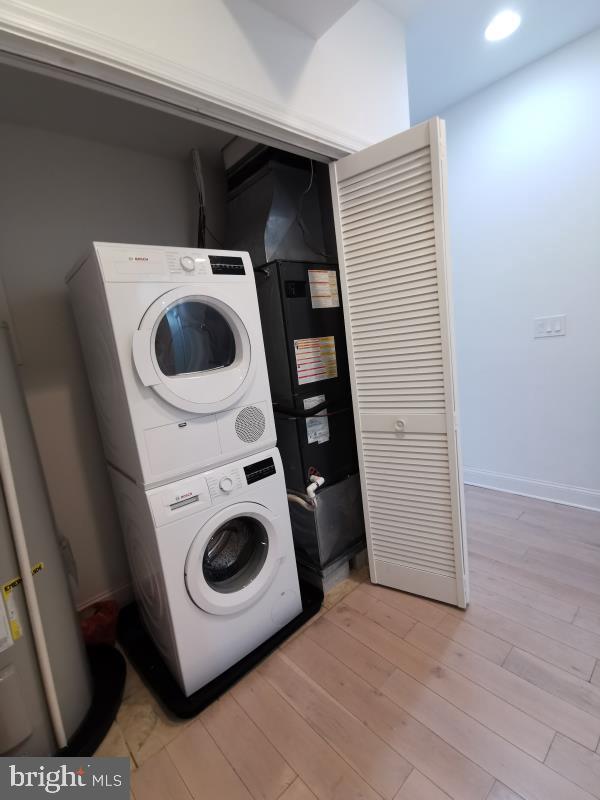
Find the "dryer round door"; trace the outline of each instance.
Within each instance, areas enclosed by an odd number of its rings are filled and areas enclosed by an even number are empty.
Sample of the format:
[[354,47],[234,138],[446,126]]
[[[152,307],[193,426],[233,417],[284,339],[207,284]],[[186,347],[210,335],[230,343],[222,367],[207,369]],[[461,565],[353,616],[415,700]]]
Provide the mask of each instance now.
[[207,521],[196,536],[188,552],[185,565],[185,580],[188,593],[195,604],[207,612],[215,614],[227,614],[239,612],[256,602],[272,583],[280,562],[278,537],[274,519],[266,507],[256,503],[239,503],[222,510]]
[[189,288],[182,287],[167,292],[155,301],[146,312],[133,338],[133,357],[138,374],[144,385],[151,387],[165,400],[178,408],[198,413],[212,413],[229,408],[236,404],[244,392],[253,375],[250,338],[241,318],[231,307],[217,298],[191,293]]

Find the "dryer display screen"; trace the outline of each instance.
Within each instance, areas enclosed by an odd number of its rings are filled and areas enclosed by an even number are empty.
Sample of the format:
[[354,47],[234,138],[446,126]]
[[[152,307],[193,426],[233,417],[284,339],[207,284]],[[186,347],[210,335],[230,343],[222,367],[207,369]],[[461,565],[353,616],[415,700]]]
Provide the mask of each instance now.
[[244,275],[245,271],[243,261],[241,257],[220,256],[213,256],[209,255],[209,260],[211,265],[212,273],[220,275]]
[[254,483],[276,473],[275,465],[272,458],[268,458],[245,467],[244,467],[247,483],[250,484]]

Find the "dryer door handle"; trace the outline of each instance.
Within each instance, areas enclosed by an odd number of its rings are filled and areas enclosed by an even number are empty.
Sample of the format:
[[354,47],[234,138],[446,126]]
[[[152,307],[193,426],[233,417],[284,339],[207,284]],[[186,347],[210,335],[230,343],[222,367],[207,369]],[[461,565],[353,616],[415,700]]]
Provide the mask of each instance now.
[[133,358],[138,375],[143,384],[148,387],[154,386],[160,383],[160,379],[153,364],[151,356],[149,337],[151,334],[146,330],[136,330],[133,335],[132,347],[133,353]]

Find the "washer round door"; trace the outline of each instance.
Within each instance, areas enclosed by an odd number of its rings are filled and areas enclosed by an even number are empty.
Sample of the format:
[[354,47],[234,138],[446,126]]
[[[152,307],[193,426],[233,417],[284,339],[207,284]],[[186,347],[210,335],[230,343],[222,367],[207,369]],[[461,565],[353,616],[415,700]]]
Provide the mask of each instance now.
[[266,591],[274,579],[280,560],[277,532],[272,515],[264,506],[254,503],[240,503],[222,510],[208,520],[196,536],[188,552],[185,565],[185,580],[188,593],[195,604],[209,613],[220,614],[236,613],[250,606]]
[[231,407],[240,399],[253,375],[249,335],[239,315],[229,306],[217,298],[191,293],[189,288],[182,287],[165,293],[148,308],[133,338],[133,357],[138,374],[144,385],[151,387],[165,400],[178,408],[199,413],[211,413]]

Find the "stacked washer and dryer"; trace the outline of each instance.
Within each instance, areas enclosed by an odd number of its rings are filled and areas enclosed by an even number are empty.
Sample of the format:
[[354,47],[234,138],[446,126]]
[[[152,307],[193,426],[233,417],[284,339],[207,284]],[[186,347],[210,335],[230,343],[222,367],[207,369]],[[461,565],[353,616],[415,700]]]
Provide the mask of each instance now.
[[248,253],[96,243],[86,259],[69,273],[67,280],[121,520],[137,603],[146,629],[185,696],[190,696],[231,668],[301,613],[302,608],[282,465],[278,453],[253,270]]

